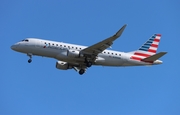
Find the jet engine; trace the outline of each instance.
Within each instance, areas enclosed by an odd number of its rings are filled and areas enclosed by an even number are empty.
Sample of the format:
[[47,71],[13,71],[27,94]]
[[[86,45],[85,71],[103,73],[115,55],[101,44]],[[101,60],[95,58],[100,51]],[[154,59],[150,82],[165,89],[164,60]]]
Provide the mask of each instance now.
[[59,69],[63,70],[72,69],[72,67],[69,63],[61,61],[57,61],[56,64],[56,68]]

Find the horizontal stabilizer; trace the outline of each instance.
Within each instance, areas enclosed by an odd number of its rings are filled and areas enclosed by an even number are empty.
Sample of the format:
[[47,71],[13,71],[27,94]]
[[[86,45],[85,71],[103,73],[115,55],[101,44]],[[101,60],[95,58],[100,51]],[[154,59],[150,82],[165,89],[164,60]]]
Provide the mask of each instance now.
[[168,52],[162,52],[155,54],[151,56],[144,59],[141,60],[143,61],[154,61],[158,59],[167,53]]

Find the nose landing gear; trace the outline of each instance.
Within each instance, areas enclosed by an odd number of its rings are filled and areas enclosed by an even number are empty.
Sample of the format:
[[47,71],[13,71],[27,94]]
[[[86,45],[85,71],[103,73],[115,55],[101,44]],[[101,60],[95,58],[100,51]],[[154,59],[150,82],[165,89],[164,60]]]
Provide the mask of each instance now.
[[28,53],[27,56],[31,57],[30,58],[28,61],[28,63],[31,63],[32,61],[32,54]]
[[32,61],[32,59],[30,59],[29,58],[28,63],[31,63]]

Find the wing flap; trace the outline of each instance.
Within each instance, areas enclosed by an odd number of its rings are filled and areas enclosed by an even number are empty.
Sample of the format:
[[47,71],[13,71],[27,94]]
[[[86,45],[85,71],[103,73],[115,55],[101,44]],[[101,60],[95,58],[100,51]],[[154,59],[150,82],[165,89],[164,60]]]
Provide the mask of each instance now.
[[155,54],[151,56],[144,59],[141,60],[143,61],[154,61],[165,55],[167,52],[161,52],[156,54]]

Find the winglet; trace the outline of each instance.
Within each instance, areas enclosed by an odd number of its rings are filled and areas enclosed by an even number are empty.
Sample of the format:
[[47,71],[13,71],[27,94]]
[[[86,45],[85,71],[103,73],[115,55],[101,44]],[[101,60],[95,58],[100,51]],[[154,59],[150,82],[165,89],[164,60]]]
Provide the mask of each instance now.
[[126,23],[114,36],[119,37],[120,37],[122,33],[127,25]]
[[155,61],[167,53],[168,52],[162,52],[158,53],[149,57],[148,57],[144,59],[141,60],[144,61]]

